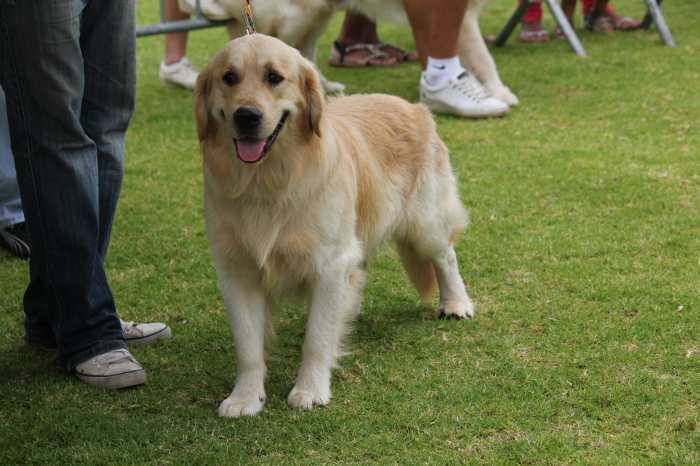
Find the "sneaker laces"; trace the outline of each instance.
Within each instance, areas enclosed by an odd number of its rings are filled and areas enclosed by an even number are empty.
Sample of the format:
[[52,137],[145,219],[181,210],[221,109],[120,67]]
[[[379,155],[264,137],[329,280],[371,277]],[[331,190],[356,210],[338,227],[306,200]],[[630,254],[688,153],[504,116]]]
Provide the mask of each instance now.
[[100,355],[95,359],[95,363],[101,365],[107,365],[121,361],[126,359],[136,363],[135,359],[133,357],[127,350],[123,349],[117,349]]
[[490,97],[483,86],[479,82],[476,78],[471,75],[466,71],[464,71],[455,79],[451,81],[447,84],[460,93],[477,101],[482,101]]

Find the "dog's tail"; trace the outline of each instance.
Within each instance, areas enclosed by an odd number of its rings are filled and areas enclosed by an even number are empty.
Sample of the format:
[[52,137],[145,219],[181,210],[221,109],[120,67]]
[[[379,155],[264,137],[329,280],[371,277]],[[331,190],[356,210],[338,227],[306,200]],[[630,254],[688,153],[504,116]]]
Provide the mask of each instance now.
[[423,303],[429,304],[435,295],[437,288],[437,281],[434,267],[430,259],[422,257],[409,245],[397,243],[397,249],[403,265],[411,281],[417,290]]

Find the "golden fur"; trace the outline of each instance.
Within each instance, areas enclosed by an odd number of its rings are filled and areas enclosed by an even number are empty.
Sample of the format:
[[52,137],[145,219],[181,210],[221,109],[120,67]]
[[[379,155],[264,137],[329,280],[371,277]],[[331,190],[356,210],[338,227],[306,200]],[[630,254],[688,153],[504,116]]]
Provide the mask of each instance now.
[[[204,171],[205,215],[211,250],[237,346],[238,376],[233,393],[220,405],[219,414],[232,417],[255,414],[264,406],[264,327],[270,323],[267,314],[275,301],[290,296],[300,297],[311,305],[301,369],[288,403],[306,409],[330,400],[330,371],[342,353],[342,339],[347,323],[359,310],[366,265],[371,253],[385,240],[394,239],[409,275],[424,298],[439,284],[441,301],[439,315],[460,318],[473,316],[473,308],[458,272],[451,240],[466,224],[466,213],[459,200],[446,147],[440,140],[428,109],[388,95],[358,95],[325,101],[315,68],[294,49],[271,37],[256,34],[231,41],[201,72],[194,97],[195,117],[203,153]],[[285,114],[290,115],[265,158],[251,165],[237,159],[234,141],[240,133],[231,116],[242,106],[258,108],[262,114],[262,135],[271,135]],[[284,78],[278,85],[265,81],[270,69]],[[225,83],[221,76],[233,71],[239,79],[233,85]]]

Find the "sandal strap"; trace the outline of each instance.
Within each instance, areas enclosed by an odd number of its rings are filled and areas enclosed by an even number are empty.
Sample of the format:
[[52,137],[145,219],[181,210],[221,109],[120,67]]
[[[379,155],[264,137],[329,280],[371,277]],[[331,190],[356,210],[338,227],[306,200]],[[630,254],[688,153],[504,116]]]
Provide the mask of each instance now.
[[385,43],[381,43],[376,44],[377,49],[382,53],[387,54],[382,49],[388,49],[396,52],[397,55],[400,55],[402,62],[409,56],[409,52],[408,52],[397,46],[391,44]]
[[638,21],[628,16],[621,16],[617,21],[611,18],[613,22],[616,29],[625,29],[624,26],[627,26],[631,28],[637,28],[641,25],[641,21]]
[[357,51],[370,52],[367,56],[363,58],[362,62],[365,66],[370,60],[378,58],[386,58],[389,56],[380,50],[379,44],[354,44],[346,46],[343,45],[336,40],[333,44],[339,55],[340,63],[343,64],[346,56],[350,53]]

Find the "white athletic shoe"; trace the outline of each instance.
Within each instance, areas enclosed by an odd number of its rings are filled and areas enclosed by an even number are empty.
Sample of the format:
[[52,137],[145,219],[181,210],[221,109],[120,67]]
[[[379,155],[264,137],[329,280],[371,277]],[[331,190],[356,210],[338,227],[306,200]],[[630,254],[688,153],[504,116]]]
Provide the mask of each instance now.
[[480,118],[504,115],[509,109],[508,104],[496,98],[489,95],[479,81],[472,75],[465,71],[456,78],[448,80],[445,84],[439,87],[430,87],[422,77],[420,84],[420,99],[433,113],[444,113],[471,118]]
[[[230,19],[233,15],[215,0],[200,0],[200,7],[203,15],[210,20],[225,20]],[[193,14],[195,13],[196,5],[195,0],[179,0],[178,3],[179,9],[183,12]]]
[[163,323],[141,323],[127,322],[122,320],[121,323],[124,336],[126,343],[130,345],[144,344],[150,344],[162,339],[168,339],[172,337],[172,333],[170,327]]
[[197,80],[198,72],[187,58],[183,57],[180,61],[166,66],[165,62],[161,62],[159,76],[162,84],[168,86],[182,87],[188,89],[194,89]]
[[144,384],[146,381],[146,374],[144,370],[128,351],[124,349],[117,349],[96,356],[76,366],[75,371],[76,375],[81,381],[100,388],[111,389],[120,389]]

